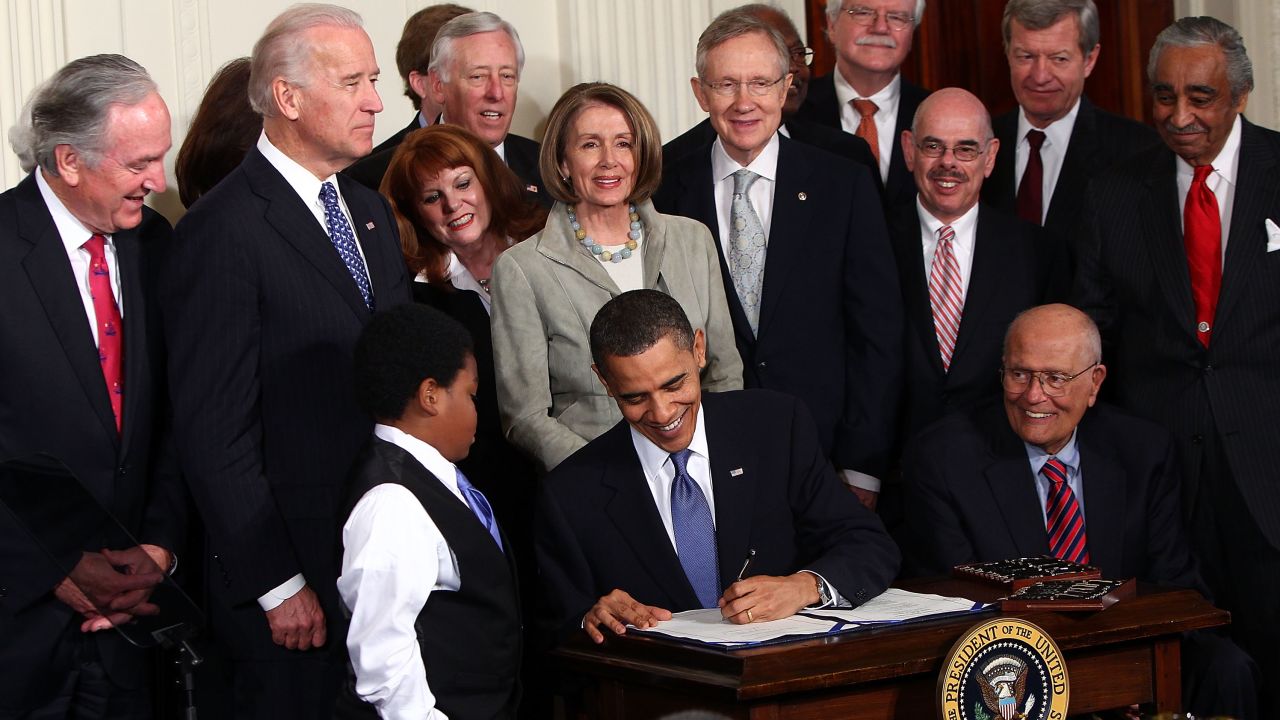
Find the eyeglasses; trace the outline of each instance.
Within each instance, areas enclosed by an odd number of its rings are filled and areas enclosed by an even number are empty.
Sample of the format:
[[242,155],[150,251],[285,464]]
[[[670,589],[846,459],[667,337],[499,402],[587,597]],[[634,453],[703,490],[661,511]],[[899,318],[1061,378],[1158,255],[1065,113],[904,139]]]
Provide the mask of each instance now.
[[811,65],[815,54],[814,49],[807,47],[799,47],[790,50],[789,53],[792,60],[797,63],[807,66]]
[[1003,389],[1010,393],[1020,394],[1028,390],[1033,379],[1038,378],[1045,395],[1051,397],[1059,397],[1066,394],[1068,384],[1072,381],[1096,367],[1100,364],[1096,362],[1076,374],[1068,374],[1057,371],[1035,371],[1018,368],[1000,368]]
[[[862,26],[867,27],[874,26],[881,11],[863,6],[854,6],[843,10],[854,22]],[[902,31],[914,26],[915,19],[913,13],[895,12],[884,12],[886,23],[891,30]]]
[[746,81],[726,80],[709,81],[699,80],[702,84],[717,95],[729,97],[736,96],[740,87],[745,87],[751,96],[766,96],[772,88],[786,78],[786,74],[772,81],[758,79]]
[[939,158],[945,155],[947,150],[951,150],[952,154],[957,161],[967,163],[975,160],[984,153],[986,148],[975,145],[959,145],[950,147],[938,141],[929,140],[916,143],[916,147],[923,156],[931,158]]

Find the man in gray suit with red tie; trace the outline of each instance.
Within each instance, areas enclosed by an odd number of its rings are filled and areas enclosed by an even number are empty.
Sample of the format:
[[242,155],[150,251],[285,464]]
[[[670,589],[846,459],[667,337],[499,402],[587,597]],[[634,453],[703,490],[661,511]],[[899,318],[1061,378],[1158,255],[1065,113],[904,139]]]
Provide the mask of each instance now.
[[[1130,411],[1165,425],[1175,436],[1185,479],[1183,498],[1201,568],[1218,604],[1232,612],[1235,639],[1258,661],[1266,684],[1280,681],[1280,481],[1274,451],[1280,423],[1273,409],[1280,404],[1280,232],[1280,134],[1255,126],[1241,116],[1253,85],[1252,68],[1238,31],[1214,18],[1183,18],[1161,32],[1151,52],[1148,70],[1154,97],[1153,115],[1164,144],[1135,156],[1094,181],[1085,203],[1074,302],[1092,315],[1101,327],[1119,403]],[[1276,717],[1274,693],[1264,696],[1262,717]]]
[[249,94],[252,105],[263,117],[263,134],[237,170],[194,205],[179,225],[162,284],[177,442],[182,468],[207,528],[209,612],[218,657],[229,657],[232,687],[217,696],[236,705],[215,715],[245,717],[328,717],[344,671],[336,588],[338,523],[347,473],[368,437],[373,422],[355,405],[352,388],[352,354],[356,339],[374,311],[411,301],[392,210],[381,196],[336,173],[371,150],[374,115],[383,108],[374,84],[379,72],[372,46],[356,13],[331,5],[296,5],[273,20],[253,50]]

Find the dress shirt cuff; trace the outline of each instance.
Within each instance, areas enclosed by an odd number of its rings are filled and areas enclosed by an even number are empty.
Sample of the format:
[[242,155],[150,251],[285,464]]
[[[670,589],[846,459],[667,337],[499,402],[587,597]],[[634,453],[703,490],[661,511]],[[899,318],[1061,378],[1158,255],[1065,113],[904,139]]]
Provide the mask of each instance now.
[[258,598],[257,602],[264,611],[271,611],[298,593],[305,585],[305,577],[300,573]]
[[800,570],[803,572],[812,575],[825,587],[827,594],[831,599],[829,603],[819,603],[808,606],[805,609],[811,610],[829,608],[847,608],[851,606],[831,583],[826,580],[823,576],[816,572],[811,570]]
[[875,477],[852,470],[842,469],[839,470],[840,478],[846,485],[877,493],[881,490],[881,480]]

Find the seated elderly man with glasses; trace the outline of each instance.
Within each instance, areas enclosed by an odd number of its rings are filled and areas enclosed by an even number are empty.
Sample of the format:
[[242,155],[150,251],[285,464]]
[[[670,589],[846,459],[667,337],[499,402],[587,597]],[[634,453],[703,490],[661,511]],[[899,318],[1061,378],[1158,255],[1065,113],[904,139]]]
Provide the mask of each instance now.
[[[1063,559],[1095,565],[1107,579],[1135,578],[1154,584],[1193,588],[1206,594],[1182,523],[1180,477],[1172,437],[1159,426],[1096,403],[1106,373],[1098,330],[1087,315],[1067,305],[1037,306],[1018,315],[1006,333],[1001,374],[1004,403],[943,419],[922,432],[908,450],[904,470],[906,516],[912,542],[904,549],[910,573],[946,574],[955,564],[1051,554]],[[1183,708],[1198,714],[1255,717],[1252,661],[1224,636],[1198,631],[1183,636]]]

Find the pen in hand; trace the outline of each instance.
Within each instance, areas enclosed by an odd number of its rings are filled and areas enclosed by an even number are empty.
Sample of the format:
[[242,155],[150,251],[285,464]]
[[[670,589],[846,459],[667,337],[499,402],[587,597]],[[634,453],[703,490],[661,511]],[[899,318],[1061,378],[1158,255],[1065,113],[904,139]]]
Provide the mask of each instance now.
[[754,549],[750,549],[747,554],[741,569],[737,576],[737,581],[742,581],[755,557],[758,552]]

